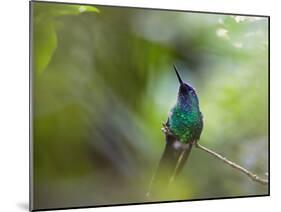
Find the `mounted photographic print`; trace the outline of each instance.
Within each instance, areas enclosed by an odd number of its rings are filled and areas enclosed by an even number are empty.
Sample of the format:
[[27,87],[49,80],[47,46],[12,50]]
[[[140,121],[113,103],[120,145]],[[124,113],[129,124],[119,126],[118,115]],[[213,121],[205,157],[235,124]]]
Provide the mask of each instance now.
[[157,9],[31,1],[30,6],[30,210],[62,209],[116,205],[121,205],[230,198],[265,196],[269,195],[269,16],[164,10]]

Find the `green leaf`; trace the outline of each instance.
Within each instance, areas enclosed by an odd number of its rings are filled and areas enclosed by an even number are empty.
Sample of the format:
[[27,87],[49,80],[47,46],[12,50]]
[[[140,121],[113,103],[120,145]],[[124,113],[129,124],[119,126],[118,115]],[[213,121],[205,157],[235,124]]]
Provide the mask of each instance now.
[[52,18],[57,17],[63,15],[74,15],[86,12],[95,12],[99,13],[100,12],[96,7],[90,6],[73,5],[57,4],[36,3],[34,3],[34,4],[34,12],[35,18],[41,17],[48,18]]
[[100,12],[96,7],[90,6],[82,6],[70,5],[70,7],[66,10],[68,10],[67,12],[71,13],[72,11],[72,14],[77,14],[85,12],[95,12],[99,13]]
[[35,2],[33,10],[34,18],[34,29],[33,33],[34,37],[34,48],[33,48],[35,72],[38,74],[42,74],[45,69],[48,65],[52,58],[54,52],[57,46],[57,37],[55,28],[55,24],[56,18],[61,16],[68,15],[77,15],[86,12],[99,12],[98,8],[91,6],[84,6],[74,5],[39,3]]
[[33,48],[35,72],[38,74],[42,73],[49,63],[56,48],[57,44],[57,38],[55,30],[53,25],[51,21],[40,21],[40,23],[36,24],[34,27],[34,50]]

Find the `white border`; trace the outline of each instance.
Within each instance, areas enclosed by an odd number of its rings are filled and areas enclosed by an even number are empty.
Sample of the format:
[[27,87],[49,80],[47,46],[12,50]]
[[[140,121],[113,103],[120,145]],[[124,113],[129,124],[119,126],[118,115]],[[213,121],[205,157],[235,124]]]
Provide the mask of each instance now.
[[[28,123],[29,117],[29,103],[28,99],[29,93],[29,78],[28,74],[29,52],[28,36],[29,18],[29,3],[27,0],[1,1],[0,36],[0,53],[0,95],[1,99],[0,104],[1,108],[0,113],[0,140],[1,144],[0,163],[0,190],[1,202],[0,207],[1,211],[27,211],[28,197],[28,149],[29,127]],[[277,5],[278,1],[270,0],[251,1],[239,0],[212,0],[208,1],[204,0],[161,0],[83,0],[68,0],[68,2],[131,6],[138,7],[173,9],[236,13],[271,15],[271,197],[250,198],[177,203],[146,205],[113,207],[86,209],[80,209],[75,211],[137,211],[152,210],[171,211],[175,210],[180,211],[224,211],[233,212],[249,210],[257,212],[260,211],[270,211],[281,207],[279,202],[280,196],[279,191],[281,178],[279,164],[281,144],[279,121],[281,107],[280,100],[280,73],[281,73],[279,53],[281,36],[280,31],[280,7]]]

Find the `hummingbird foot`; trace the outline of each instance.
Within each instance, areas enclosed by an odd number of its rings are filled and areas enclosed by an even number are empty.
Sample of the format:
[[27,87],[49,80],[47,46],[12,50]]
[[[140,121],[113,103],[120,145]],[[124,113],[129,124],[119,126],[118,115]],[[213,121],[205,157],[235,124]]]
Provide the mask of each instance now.
[[194,140],[193,139],[192,144],[194,144],[196,148],[197,147],[199,146],[198,141],[200,140]]
[[166,123],[163,122],[162,124],[163,128],[160,129],[167,135],[169,135],[173,136],[173,134],[170,130],[168,126],[167,127]]

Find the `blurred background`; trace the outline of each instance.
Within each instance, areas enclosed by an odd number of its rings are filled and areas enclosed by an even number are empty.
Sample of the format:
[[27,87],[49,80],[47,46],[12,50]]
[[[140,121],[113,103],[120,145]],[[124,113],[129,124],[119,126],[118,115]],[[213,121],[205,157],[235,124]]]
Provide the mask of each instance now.
[[254,182],[247,177],[205,153],[194,148],[187,164],[168,194],[163,193],[160,187],[155,197],[147,199],[146,194],[151,178],[155,171],[165,145],[164,136],[161,130],[162,122],[166,121],[169,109],[176,103],[178,82],[172,68],[173,63],[177,65],[184,80],[196,88],[204,118],[204,129],[199,142],[265,178],[268,170],[268,22],[266,18],[140,9],[98,6],[90,6],[32,2],[32,47],[33,102],[34,208],[72,207],[111,204],[227,197],[268,194],[268,187]]

